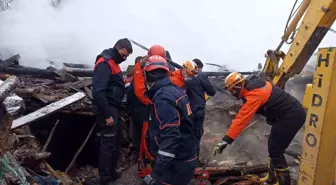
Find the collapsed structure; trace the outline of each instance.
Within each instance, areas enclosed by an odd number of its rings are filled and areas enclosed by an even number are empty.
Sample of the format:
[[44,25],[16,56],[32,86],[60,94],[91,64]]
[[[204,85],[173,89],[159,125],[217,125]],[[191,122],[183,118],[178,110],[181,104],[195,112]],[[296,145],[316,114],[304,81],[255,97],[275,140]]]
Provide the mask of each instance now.
[[[92,72],[89,66],[74,64],[63,64],[63,69],[57,69],[52,66],[46,69],[38,69],[19,65],[19,54],[0,62],[0,78],[5,81],[0,85],[0,100],[2,101],[0,130],[1,136],[0,155],[1,153],[0,178],[1,184],[82,184],[88,179],[98,177],[97,165],[99,141],[99,128],[95,123],[95,119],[92,110],[92,80],[90,76]],[[224,184],[257,184],[253,180],[253,175],[259,175],[265,172],[267,159],[266,152],[268,128],[261,117],[255,117],[235,145],[220,157],[212,158],[212,144],[221,139],[231,120],[239,109],[240,104],[227,95],[218,93],[208,103],[205,124],[205,132],[202,143],[201,158],[205,163],[205,167],[197,169],[192,184],[198,184],[202,181],[219,185]],[[122,154],[119,163],[120,170],[125,170],[123,176],[114,184],[134,184],[142,182],[136,175],[136,165],[132,164],[130,160],[131,151],[130,132],[131,122],[125,109],[122,116]],[[293,145],[293,151],[288,151],[292,165],[297,165],[297,161],[300,150],[300,135]],[[207,74],[220,76],[212,78],[213,83],[218,84],[226,73],[209,73]],[[125,73],[126,74],[132,71],[131,65]],[[208,172],[208,176],[203,175],[204,170]]]

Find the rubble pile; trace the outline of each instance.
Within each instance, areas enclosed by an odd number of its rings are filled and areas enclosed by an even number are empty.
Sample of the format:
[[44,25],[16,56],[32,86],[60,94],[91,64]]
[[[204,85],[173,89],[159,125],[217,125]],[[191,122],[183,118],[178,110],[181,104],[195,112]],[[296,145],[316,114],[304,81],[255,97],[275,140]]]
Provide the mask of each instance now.
[[[97,155],[99,143],[99,126],[95,124],[94,115],[92,111],[92,71],[89,66],[74,64],[63,64],[63,68],[59,69],[52,65],[46,69],[39,69],[19,65],[19,54],[0,62],[0,79],[4,81],[0,86],[0,100],[2,104],[0,115],[0,184],[82,184],[89,179],[98,178],[97,161]],[[267,143],[269,127],[261,116],[255,116],[248,127],[244,131],[241,137],[220,156],[213,157],[212,150],[216,142],[220,140],[241,106],[241,102],[234,100],[230,95],[219,92],[207,102],[204,134],[201,144],[201,154],[200,159],[205,163],[195,174],[195,179],[189,184],[198,184],[203,181],[207,184],[225,185],[230,184],[256,184],[254,175],[260,175],[266,171],[267,155]],[[121,156],[118,166],[124,175],[113,184],[141,184],[141,179],[137,178],[137,165],[131,162],[131,144],[129,134],[131,123],[125,108],[122,112],[122,119]],[[297,165],[301,139],[298,135],[288,153],[290,164]],[[218,76],[211,79],[215,84],[222,83],[223,76],[213,72],[208,72]],[[203,171],[211,172],[210,178],[203,178]],[[131,74],[132,66],[130,66],[125,74]]]
[[[1,184],[72,184],[81,184],[85,179],[96,175],[97,168],[89,165],[81,166],[77,166],[76,162],[81,159],[81,154],[86,152],[92,143],[99,135],[98,129],[95,124],[92,109],[92,81],[91,77],[77,77],[63,71],[56,69],[52,66],[45,70],[22,66],[19,65],[19,54],[0,62],[1,80],[5,80],[0,86],[0,100],[3,104],[2,109],[0,128],[1,137],[0,154],[1,158],[0,167],[0,176]],[[127,114],[123,115],[123,135],[122,139],[123,145],[120,163],[120,167],[125,169],[129,167],[130,143],[128,134],[129,127],[129,123]],[[71,125],[66,120],[68,115],[77,115],[73,119],[80,121],[84,121],[81,126],[82,133],[77,134],[83,136],[72,135],[72,138],[67,138],[60,143],[58,142],[65,132],[72,134]],[[74,136],[80,138],[79,145],[75,146],[70,146],[72,150],[62,151],[62,147],[72,142]],[[64,162],[66,167],[59,167],[58,163],[63,159],[62,153],[69,153],[70,158]],[[70,64],[64,64],[65,67],[74,67]],[[85,66],[75,66],[76,67],[87,67]],[[77,119],[83,116],[82,120]],[[92,118],[86,121],[88,117]],[[55,170],[52,166],[56,166]]]

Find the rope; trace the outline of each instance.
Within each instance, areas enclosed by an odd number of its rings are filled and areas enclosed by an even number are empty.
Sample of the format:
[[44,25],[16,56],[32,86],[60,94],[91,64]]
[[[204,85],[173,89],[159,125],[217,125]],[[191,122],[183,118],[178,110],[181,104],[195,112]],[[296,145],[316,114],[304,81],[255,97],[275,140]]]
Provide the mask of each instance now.
[[1,184],[3,177],[3,175],[8,171],[12,173],[19,179],[20,183],[20,184],[25,185],[29,185],[23,172],[19,167],[15,168],[11,167],[7,160],[1,157],[0,158],[0,162],[1,160],[2,164],[5,168],[5,169],[1,171],[0,176],[1,177],[0,182]]
[[2,181],[7,170],[7,167],[5,162],[3,161],[1,161],[1,165],[0,180],[0,184],[2,184]]

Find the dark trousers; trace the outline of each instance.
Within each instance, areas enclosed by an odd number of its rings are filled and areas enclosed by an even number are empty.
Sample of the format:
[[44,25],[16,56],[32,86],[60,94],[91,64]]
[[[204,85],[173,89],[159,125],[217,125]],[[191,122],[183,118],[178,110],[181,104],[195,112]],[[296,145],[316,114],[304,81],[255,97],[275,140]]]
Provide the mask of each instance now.
[[99,163],[99,172],[100,180],[101,184],[106,184],[112,179],[115,174],[120,152],[119,150],[120,146],[118,140],[120,136],[120,113],[118,108],[110,106],[111,114],[112,118],[113,116],[114,121],[114,125],[112,126],[106,126],[106,122],[104,117],[101,115],[97,115],[96,118],[96,123],[100,126],[101,130],[100,144]]
[[139,153],[140,149],[141,139],[143,123],[144,122],[148,121],[149,115],[149,107],[147,106],[140,106],[132,110],[131,114],[132,122],[132,142],[135,152]]
[[194,112],[193,120],[194,128],[194,134],[196,138],[196,152],[198,156],[200,152],[200,145],[201,139],[203,135],[204,131],[204,125],[205,113],[204,109],[200,108]]
[[300,106],[298,106],[291,111],[280,119],[273,123],[272,122],[272,126],[268,142],[268,148],[269,156],[274,167],[282,167],[286,168],[287,167],[287,163],[284,155],[285,151],[288,147],[295,136],[296,134],[304,124],[306,117],[306,113],[304,109]]
[[193,177],[195,169],[197,165],[197,161],[198,160],[194,159],[190,161],[173,161],[169,166],[163,173],[155,185],[164,185],[168,184],[173,185],[186,185],[190,182]]

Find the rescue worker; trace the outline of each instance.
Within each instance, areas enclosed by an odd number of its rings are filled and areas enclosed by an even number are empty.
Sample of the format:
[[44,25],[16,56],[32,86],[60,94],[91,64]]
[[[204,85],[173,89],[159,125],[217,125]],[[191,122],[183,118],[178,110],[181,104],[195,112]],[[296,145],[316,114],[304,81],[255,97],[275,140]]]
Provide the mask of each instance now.
[[149,105],[151,104],[151,100],[145,95],[146,90],[144,73],[143,68],[145,65],[147,58],[153,55],[158,55],[162,57],[166,58],[166,51],[162,46],[158,45],[153,45],[149,50],[146,56],[142,57],[135,65],[133,73],[133,79],[131,85],[130,91],[128,91],[128,100],[131,111],[131,118],[133,123],[132,132],[132,142],[134,149],[132,156],[139,156],[140,147],[143,122],[147,122],[149,113]]
[[124,38],[117,41],[113,48],[106,49],[100,54],[96,58],[93,76],[93,95],[94,111],[96,114],[96,122],[101,128],[100,148],[99,159],[99,167],[100,184],[104,185],[118,178],[121,174],[116,171],[117,163],[119,156],[119,142],[117,142],[119,135],[119,129],[120,117],[119,108],[121,108],[121,102],[125,94],[125,86],[122,73],[119,64],[126,60],[127,58],[133,51],[131,43],[128,39]]
[[166,52],[166,59],[168,63],[169,69],[169,71],[172,71],[170,72],[175,71],[175,67],[169,63],[169,60],[172,61],[172,58],[169,51],[167,49]]
[[198,74],[188,80],[185,81],[187,89],[187,94],[189,98],[193,114],[194,132],[196,139],[197,139],[196,150],[198,158],[199,165],[203,165],[202,164],[199,159],[200,149],[200,142],[203,135],[204,131],[203,125],[205,117],[205,106],[206,104],[205,93],[209,95],[209,96],[213,96],[217,93],[215,89],[209,80],[208,77],[201,72],[203,67],[203,66],[202,62],[198,59],[194,59],[193,61],[195,62],[198,68]]
[[150,56],[147,61],[146,67],[144,68],[148,91],[147,93],[152,102],[149,120],[150,120],[149,129],[149,149],[151,154],[155,159],[152,172],[144,178],[144,184],[155,185],[167,184],[176,185],[187,185],[192,178],[197,164],[195,149],[195,139],[193,135],[192,112],[190,107],[188,98],[184,91],[172,84],[168,75],[169,73],[169,68],[165,58],[158,56]]
[[238,137],[242,131],[248,124],[254,114],[258,113],[266,117],[267,123],[272,126],[268,142],[268,150],[270,159],[268,173],[261,181],[274,185],[290,185],[291,183],[290,175],[287,163],[284,154],[285,151],[299,130],[303,126],[306,117],[306,113],[299,101],[279,87],[273,85],[260,76],[252,75],[246,78],[238,72],[233,72],[226,77],[224,85],[229,92],[238,99],[242,99],[244,103],[236,116],[233,120],[226,134],[223,138],[221,142],[218,143],[214,151],[214,155],[220,153]]
[[189,79],[190,79],[196,75],[198,71],[197,66],[193,61],[190,61],[188,60],[184,62],[181,69],[176,70],[172,72],[170,79],[171,79],[172,83],[180,88],[183,88],[186,92],[186,86],[185,81]]
[[193,59],[193,62],[197,65],[199,73],[200,72],[202,72],[204,64],[203,66],[203,64],[201,60],[197,58]]

